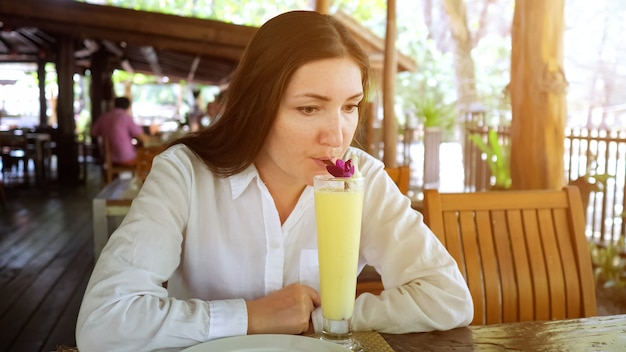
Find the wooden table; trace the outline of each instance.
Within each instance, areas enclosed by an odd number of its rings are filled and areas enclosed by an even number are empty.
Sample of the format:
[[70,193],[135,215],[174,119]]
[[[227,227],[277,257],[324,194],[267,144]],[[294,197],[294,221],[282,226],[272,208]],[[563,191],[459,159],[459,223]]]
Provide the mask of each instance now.
[[481,326],[473,326],[440,332],[418,333],[396,335],[390,334],[381,334],[395,352],[450,351],[599,351],[626,351],[626,314],[622,315],[602,316],[589,318],[539,322],[526,322]]
[[129,178],[117,178],[103,188],[92,201],[93,226],[94,246],[94,260],[97,260],[111,233],[118,227],[122,220],[128,212],[133,199],[136,195],[137,190],[132,189],[132,184],[133,180]]
[[50,149],[51,136],[50,133],[44,132],[29,132],[25,134],[28,142],[34,145],[35,153],[35,158],[34,163],[35,167],[36,183],[39,186],[44,184],[48,176],[46,175],[48,168],[46,165],[46,160],[49,164],[49,159],[51,154]]

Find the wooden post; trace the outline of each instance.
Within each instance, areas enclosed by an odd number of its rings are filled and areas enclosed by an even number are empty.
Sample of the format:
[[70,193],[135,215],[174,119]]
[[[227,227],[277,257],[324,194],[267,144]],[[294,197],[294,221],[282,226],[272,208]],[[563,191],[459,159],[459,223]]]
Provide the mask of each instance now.
[[93,54],[91,62],[91,103],[91,123],[93,124],[101,114],[109,110],[112,104],[114,94],[113,94],[112,71],[108,64],[108,55],[106,51],[100,50]]
[[329,11],[331,0],[316,0],[315,3],[315,11],[323,14],[327,14],[330,12]]
[[563,69],[564,0],[525,0],[516,2],[512,33],[511,75],[510,90],[512,112],[511,135],[511,169],[512,187],[516,189],[559,189],[565,185],[563,156],[566,120],[566,107],[565,96],[567,84]]
[[398,136],[397,125],[394,112],[394,99],[395,91],[394,87],[397,68],[397,53],[395,47],[396,35],[397,31],[396,26],[396,0],[387,0],[387,21],[385,43],[383,85],[383,90],[382,94],[383,100],[383,134],[384,149],[383,162],[387,168],[397,167],[397,146]]
[[40,111],[39,114],[39,125],[44,126],[48,125],[47,112],[47,103],[45,87],[46,73],[45,69],[46,63],[45,56],[45,52],[40,52],[37,62],[37,75],[38,79]]
[[74,100],[74,86],[73,76],[75,71],[74,66],[74,39],[69,36],[58,36],[57,41],[58,48],[57,55],[57,71],[59,91],[57,108],[58,124],[58,131],[59,131],[57,143],[58,159],[58,177],[61,182],[70,185],[74,185],[78,184],[79,178],[79,169],[77,144],[75,138],[75,125],[73,104]]

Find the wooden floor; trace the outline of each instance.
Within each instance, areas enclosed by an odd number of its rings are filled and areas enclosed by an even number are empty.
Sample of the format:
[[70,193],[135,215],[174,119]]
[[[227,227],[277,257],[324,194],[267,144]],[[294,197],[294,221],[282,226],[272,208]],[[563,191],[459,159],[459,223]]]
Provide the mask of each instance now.
[[[52,184],[42,188],[17,188],[7,187],[8,209],[0,210],[0,351],[22,352],[55,351],[58,345],[75,346],[74,332],[78,309],[93,265],[93,250],[91,200],[100,190],[100,174],[94,165],[90,165],[86,184],[73,187],[65,187]],[[626,289],[615,291],[598,290],[598,315],[626,314]]]
[[100,180],[96,165],[91,165],[87,184],[71,187],[50,184],[42,188],[6,187],[8,208],[0,210],[0,351],[47,351],[55,351],[58,345],[76,346],[74,334],[77,314],[88,279],[93,267],[93,249],[91,207],[91,199],[99,192]]

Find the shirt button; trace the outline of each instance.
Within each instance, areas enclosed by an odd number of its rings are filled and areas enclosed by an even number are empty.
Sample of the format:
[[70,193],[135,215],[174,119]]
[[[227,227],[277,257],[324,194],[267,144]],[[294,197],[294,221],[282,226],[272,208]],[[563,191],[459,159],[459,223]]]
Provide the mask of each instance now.
[[274,249],[278,249],[280,248],[280,244],[275,242],[273,244],[272,242],[271,248]]

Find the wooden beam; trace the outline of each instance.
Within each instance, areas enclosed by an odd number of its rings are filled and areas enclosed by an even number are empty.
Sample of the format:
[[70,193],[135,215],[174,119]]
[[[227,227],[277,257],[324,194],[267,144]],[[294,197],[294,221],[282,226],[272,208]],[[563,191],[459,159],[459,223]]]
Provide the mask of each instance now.
[[125,54],[123,50],[115,43],[108,40],[103,40],[102,45],[111,53],[117,57],[121,60],[121,65],[124,71],[131,75],[135,73],[135,71],[128,59],[125,58]]
[[83,38],[90,37],[149,46],[159,50],[169,50],[234,60],[238,60],[253,34],[258,28],[210,20],[184,17],[98,5],[77,2],[72,0],[21,0],[19,1],[0,1],[0,20],[12,26],[25,25],[37,27],[47,31]]
[[195,74],[196,71],[199,65],[201,60],[199,56],[196,56],[193,61],[189,71],[189,73],[187,77],[187,82],[193,82]]
[[124,56],[124,53],[122,49],[118,47],[115,43],[109,40],[102,40],[102,45],[110,52],[116,56],[120,58]]
[[158,61],[158,58],[155,51],[153,47],[149,46],[142,46],[140,50],[146,59],[150,66],[153,75],[155,76],[160,80],[162,79],[163,73]]

